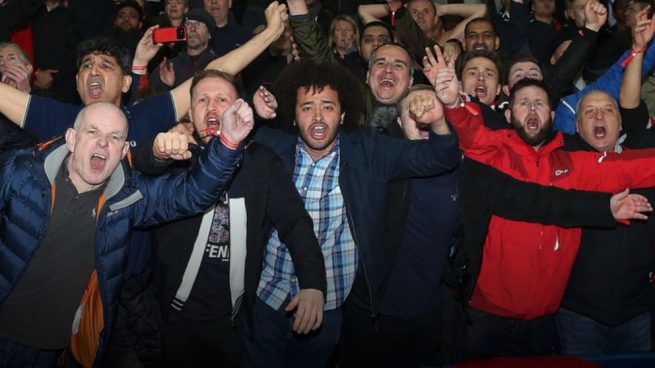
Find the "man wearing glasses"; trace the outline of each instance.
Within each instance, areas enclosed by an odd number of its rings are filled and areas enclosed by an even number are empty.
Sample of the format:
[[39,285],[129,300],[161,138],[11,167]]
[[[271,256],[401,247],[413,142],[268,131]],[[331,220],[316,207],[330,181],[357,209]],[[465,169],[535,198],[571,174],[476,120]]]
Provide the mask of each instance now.
[[175,88],[204,69],[217,56],[209,46],[209,41],[211,38],[211,32],[215,27],[215,22],[211,15],[204,9],[192,9],[186,15],[185,25],[187,38],[185,51],[180,53],[175,57],[169,60],[165,58],[152,72],[149,79],[149,85],[155,87],[163,87],[169,89]]

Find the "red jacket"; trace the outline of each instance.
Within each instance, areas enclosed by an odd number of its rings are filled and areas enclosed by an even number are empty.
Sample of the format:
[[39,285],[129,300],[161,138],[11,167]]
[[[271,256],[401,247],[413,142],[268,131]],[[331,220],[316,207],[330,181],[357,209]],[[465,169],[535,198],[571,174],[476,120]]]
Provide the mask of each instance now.
[[[470,303],[471,307],[499,316],[522,319],[532,319],[555,313],[559,307],[581,239],[581,229],[568,228],[509,220],[492,215],[484,245],[482,265]],[[518,179],[562,188],[611,192],[618,192],[628,188],[650,187],[655,185],[655,150],[625,150],[622,154],[579,151],[573,152],[560,150],[564,143],[561,132],[537,150],[527,144],[512,130],[493,131],[485,127],[477,104],[468,102],[464,108],[445,109],[446,118],[457,132],[461,149],[468,158],[490,165]]]

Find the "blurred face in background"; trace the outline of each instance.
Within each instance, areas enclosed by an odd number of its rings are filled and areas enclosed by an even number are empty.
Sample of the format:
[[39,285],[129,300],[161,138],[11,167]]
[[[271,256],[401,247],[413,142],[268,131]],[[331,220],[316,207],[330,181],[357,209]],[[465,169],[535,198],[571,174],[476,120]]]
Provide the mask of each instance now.
[[168,18],[173,21],[181,21],[184,16],[184,14],[188,11],[188,7],[186,1],[182,0],[166,0],[165,7],[165,12]]

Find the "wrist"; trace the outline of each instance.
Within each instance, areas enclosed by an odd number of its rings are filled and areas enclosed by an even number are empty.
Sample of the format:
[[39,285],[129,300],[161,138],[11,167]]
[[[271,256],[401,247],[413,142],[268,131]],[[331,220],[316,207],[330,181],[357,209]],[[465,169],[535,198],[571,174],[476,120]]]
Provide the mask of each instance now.
[[239,143],[234,143],[223,134],[220,134],[219,137],[220,140],[223,145],[227,148],[232,150],[236,150],[239,146]]
[[132,73],[139,75],[145,75],[147,72],[147,64],[143,64],[141,65],[133,63],[132,67],[131,68]]
[[444,108],[445,107],[449,109],[452,109],[465,106],[464,105],[464,102],[462,98],[458,93],[457,96],[454,102],[450,104],[444,104]]

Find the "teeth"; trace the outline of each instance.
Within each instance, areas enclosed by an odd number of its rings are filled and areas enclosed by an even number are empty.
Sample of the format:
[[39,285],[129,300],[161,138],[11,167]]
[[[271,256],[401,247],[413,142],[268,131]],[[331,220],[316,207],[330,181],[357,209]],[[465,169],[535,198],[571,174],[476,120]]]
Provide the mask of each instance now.
[[101,159],[106,160],[106,156],[99,154],[93,154],[92,157],[100,158]]
[[318,125],[313,127],[313,130],[319,132],[323,132],[325,130],[325,126],[321,125]]
[[89,85],[92,87],[100,87],[100,83],[96,82],[92,83]]

